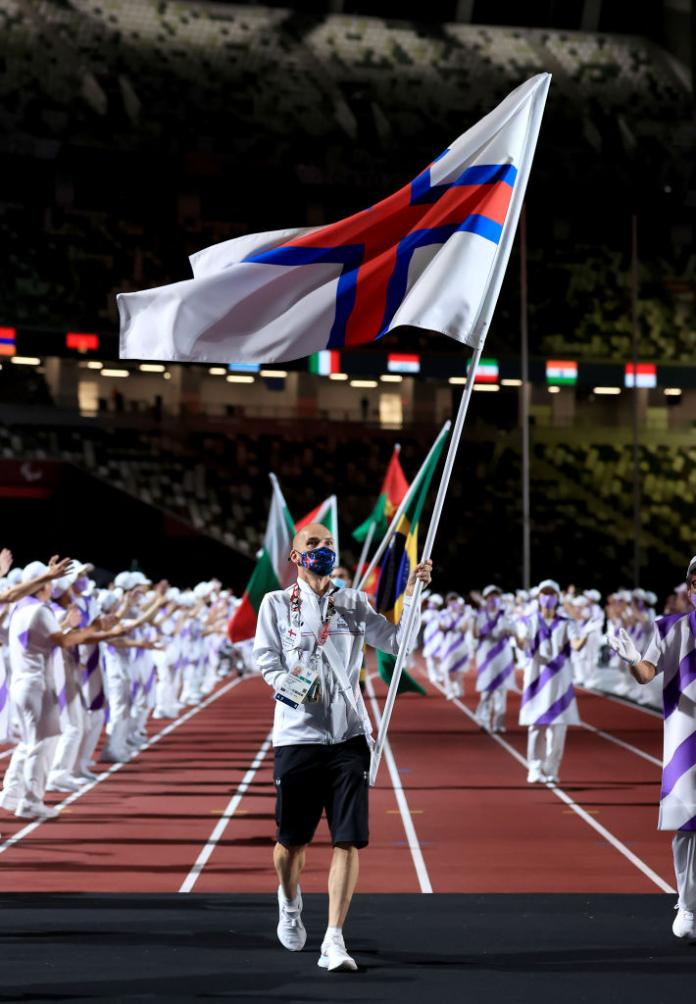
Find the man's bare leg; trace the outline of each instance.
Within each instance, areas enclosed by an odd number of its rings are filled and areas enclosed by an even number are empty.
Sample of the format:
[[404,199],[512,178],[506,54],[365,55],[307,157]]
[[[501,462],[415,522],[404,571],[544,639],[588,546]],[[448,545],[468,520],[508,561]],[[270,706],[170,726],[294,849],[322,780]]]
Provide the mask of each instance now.
[[334,848],[328,882],[329,904],[329,912],[328,927],[340,929],[343,927],[357,882],[359,871],[359,852],[355,846],[348,844],[337,844]]
[[294,902],[297,896],[299,879],[305,863],[305,845],[288,847],[277,842],[274,849],[273,860],[275,868],[283,894],[288,901]]

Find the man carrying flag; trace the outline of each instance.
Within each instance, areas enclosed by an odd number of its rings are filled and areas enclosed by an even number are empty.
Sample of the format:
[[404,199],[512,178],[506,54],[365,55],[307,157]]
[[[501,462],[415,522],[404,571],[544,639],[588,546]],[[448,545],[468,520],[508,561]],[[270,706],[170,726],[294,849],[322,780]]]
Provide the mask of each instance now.
[[[302,951],[307,937],[302,921],[302,897],[299,883],[306,849],[325,810],[334,849],[328,881],[329,915],[318,965],[330,971],[355,971],[358,967],[346,950],[342,931],[358,876],[358,850],[368,844],[368,783],[372,729],[358,685],[364,643],[395,655],[401,642],[402,628],[372,609],[365,593],[346,587],[338,590],[330,579],[336,560],[335,540],[330,530],[321,524],[308,524],[294,536],[288,564],[298,579],[288,588],[267,593],[260,605],[253,658],[276,697],[274,728],[277,841],[273,859],[278,876],[279,919],[277,933],[281,944],[290,951]],[[431,578],[431,561],[418,564],[414,560],[404,579],[400,606],[407,612],[416,581],[427,585]]]

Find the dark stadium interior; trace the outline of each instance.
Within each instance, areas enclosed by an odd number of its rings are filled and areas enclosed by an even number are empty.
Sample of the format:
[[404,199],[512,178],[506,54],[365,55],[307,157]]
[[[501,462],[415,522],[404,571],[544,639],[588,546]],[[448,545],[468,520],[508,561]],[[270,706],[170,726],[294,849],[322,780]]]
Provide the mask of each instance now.
[[[346,561],[357,557],[348,537],[372,505],[392,443],[400,441],[406,474],[413,474],[457,388],[448,388],[446,373],[463,371],[463,350],[442,335],[403,330],[356,354],[351,375],[367,375],[389,350],[420,352],[423,376],[401,429],[379,420],[370,403],[368,430],[355,414],[275,405],[269,384],[253,406],[233,386],[215,415],[202,383],[192,405],[148,389],[140,394],[101,377],[93,409],[80,406],[77,385],[88,357],[118,365],[116,293],[188,278],[187,255],[207,245],[245,233],[284,226],[319,225],[370,205],[405,183],[518,82],[543,69],[554,75],[527,202],[530,354],[538,405],[532,427],[532,572],[609,587],[631,581],[633,544],[629,415],[622,401],[595,397],[592,366],[624,367],[631,354],[631,224],[638,221],[640,359],[658,365],[658,386],[642,404],[643,580],[665,594],[689,546],[696,409],[696,319],[694,315],[695,124],[691,80],[692,17],[671,4],[573,3],[447,2],[428,5],[379,3],[224,4],[81,0],[33,3],[0,0],[3,182],[0,188],[0,324],[17,329],[17,351],[39,360],[34,368],[0,362],[0,464],[57,463],[74,479],[100,480],[101,559],[108,573],[122,556],[164,575],[176,564],[194,577],[210,547],[241,590],[266,521],[269,467],[279,473],[291,510],[299,515],[329,491],[338,474],[349,486],[338,499]],[[511,584],[520,580],[520,447],[516,390],[476,397],[436,556],[443,582],[463,588],[497,576]],[[60,491],[34,499],[19,474],[20,485],[5,484],[0,510],[13,529],[18,561],[34,557],[38,526],[60,527],[62,549],[78,546]],[[512,378],[519,375],[520,303],[518,247],[514,248],[487,348]],[[544,359],[572,358],[582,365],[570,421],[542,403]],[[98,354],[66,350],[66,331],[98,333]],[[123,525],[124,491],[135,514]],[[669,385],[685,391],[680,399],[662,396]]]

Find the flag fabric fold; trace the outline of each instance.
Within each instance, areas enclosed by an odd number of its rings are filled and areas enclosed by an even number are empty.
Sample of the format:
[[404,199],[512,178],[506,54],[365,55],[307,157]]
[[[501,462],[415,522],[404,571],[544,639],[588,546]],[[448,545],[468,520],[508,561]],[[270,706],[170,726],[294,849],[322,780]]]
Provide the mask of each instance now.
[[364,522],[354,530],[352,535],[355,540],[361,543],[366,539],[370,529],[370,525],[374,524],[373,540],[379,541],[385,534],[393,516],[408,490],[409,486],[400,463],[399,455],[400,451],[398,446],[394,448],[390,459],[380,493],[372,512]]
[[291,516],[275,475],[271,474],[272,498],[264,541],[253,571],[239,605],[228,623],[228,635],[233,644],[255,637],[257,617],[261,601],[267,592],[285,588],[293,581],[296,570],[294,565],[287,561],[295,529]]
[[457,140],[404,188],[362,212],[324,227],[253,234],[217,244],[192,256],[193,278],[150,290],[118,295],[122,358],[183,361],[272,363],[292,360],[324,350],[339,350],[372,341],[399,326],[413,326],[442,333],[475,348],[486,334],[478,318],[492,315],[500,284],[491,282],[499,255],[506,259],[519,213],[551,75],[542,73],[525,82]]
[[[428,461],[411,487],[411,498],[398,522],[394,535],[382,563],[377,594],[377,608],[393,623],[398,623],[402,615],[406,585],[411,571],[418,561],[418,532],[422,511],[450,429],[445,426],[437,439]],[[390,682],[397,658],[386,653],[378,652],[378,668],[380,676],[386,683]],[[404,670],[399,683],[398,692],[411,691],[425,694],[425,690]]]

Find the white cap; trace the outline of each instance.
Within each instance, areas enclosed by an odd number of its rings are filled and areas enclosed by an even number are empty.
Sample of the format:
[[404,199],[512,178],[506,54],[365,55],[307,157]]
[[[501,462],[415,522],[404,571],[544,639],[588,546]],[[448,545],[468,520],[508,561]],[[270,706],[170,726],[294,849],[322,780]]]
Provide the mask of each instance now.
[[593,589],[585,590],[585,595],[593,602],[597,603],[601,600],[601,595],[598,590]]
[[212,584],[209,582],[199,582],[194,588],[193,593],[196,598],[204,598],[208,596],[212,592],[213,588]]
[[19,567],[13,567],[8,573],[6,579],[8,586],[12,586],[20,584],[23,580],[23,569]]
[[561,591],[559,584],[556,581],[549,578],[550,579],[545,579],[540,582],[537,588],[538,592],[548,588],[553,589],[556,593],[560,595]]
[[687,570],[686,577],[688,578],[692,573],[692,572],[696,571],[696,554],[690,561]]
[[645,600],[646,596],[645,591],[641,588],[637,588],[632,591],[632,598],[640,600]]
[[439,593],[434,593],[428,596],[428,603],[433,603],[440,606],[444,603],[444,599]]
[[131,589],[135,584],[132,580],[132,572],[125,571],[117,574],[114,580],[114,585],[125,590]]
[[21,582],[25,583],[47,573],[49,568],[42,561],[32,561],[24,569],[21,575]]
[[650,591],[646,591],[645,596],[646,602],[651,606],[657,604],[657,596],[654,592]]
[[166,600],[170,602],[177,602],[180,597],[180,590],[176,587],[170,587],[167,591],[165,595]]
[[51,584],[51,596],[54,600],[59,598],[68,591],[74,580],[72,576],[67,575],[53,580]]
[[132,571],[131,574],[132,587],[142,585],[151,585],[151,580],[145,576],[143,572],[139,571]]
[[483,589],[482,594],[483,598],[487,598],[490,594],[496,592],[502,595],[502,590],[497,586],[492,584],[487,586]]
[[75,570],[77,576],[84,574],[88,574],[94,570],[94,565],[90,563],[83,563],[77,560],[78,559],[73,559],[72,566]]

